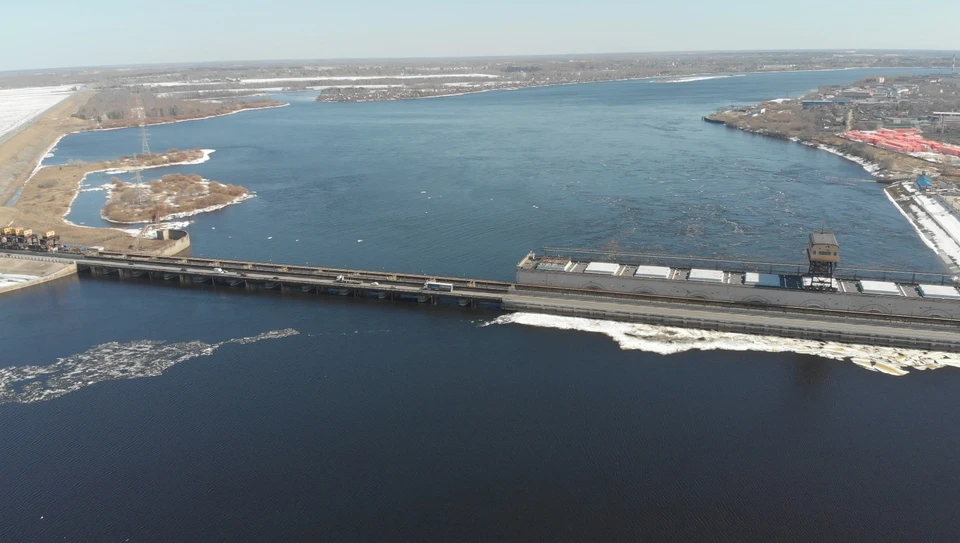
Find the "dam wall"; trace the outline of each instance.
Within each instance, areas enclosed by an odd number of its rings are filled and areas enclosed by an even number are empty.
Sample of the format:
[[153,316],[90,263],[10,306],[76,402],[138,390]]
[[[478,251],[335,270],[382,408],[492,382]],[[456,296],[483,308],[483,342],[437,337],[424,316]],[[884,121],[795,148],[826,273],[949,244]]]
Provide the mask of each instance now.
[[[445,278],[380,271],[331,269],[270,263],[129,254],[64,255],[54,258],[96,278],[139,281],[188,288],[207,288],[233,292],[272,291],[280,295],[329,295],[385,300],[385,304],[411,300],[416,305],[442,305],[510,311],[524,311],[720,331],[953,352],[960,352],[960,320],[956,316],[960,300],[929,300],[918,296],[887,299],[860,293],[770,289],[726,283],[709,284],[683,279],[656,280],[566,272],[519,273],[525,283],[510,283],[467,278]],[[636,283],[643,283],[648,293],[637,293]],[[919,308],[915,313],[903,314],[912,303]],[[799,303],[797,307],[770,304],[774,302]],[[50,258],[21,255],[25,258]]]
[[626,293],[740,303],[752,305],[834,310],[856,312],[960,319],[960,303],[954,300],[943,300],[931,298],[911,298],[855,293],[846,294],[811,290],[748,286],[737,283],[710,283],[687,280],[591,275],[580,273],[542,271],[533,269],[517,269],[517,283],[521,284],[597,291]]

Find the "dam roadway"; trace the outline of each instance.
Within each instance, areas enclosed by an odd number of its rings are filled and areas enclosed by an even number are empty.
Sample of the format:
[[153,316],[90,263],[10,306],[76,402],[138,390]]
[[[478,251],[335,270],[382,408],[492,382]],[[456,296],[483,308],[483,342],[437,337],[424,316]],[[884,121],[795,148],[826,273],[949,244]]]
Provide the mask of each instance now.
[[[625,293],[601,292],[585,289],[548,287],[489,280],[384,272],[182,257],[166,257],[102,252],[98,255],[62,254],[51,255],[9,251],[0,253],[0,258],[37,259],[76,265],[79,272],[98,277],[110,276],[161,283],[198,285],[241,292],[248,290],[270,290],[308,295],[327,294],[399,300],[414,300],[423,303],[483,307],[505,311],[520,311],[708,330],[893,347],[960,352],[960,319],[801,308],[767,307],[720,301]],[[428,280],[453,285],[452,292],[427,290],[423,286]]]

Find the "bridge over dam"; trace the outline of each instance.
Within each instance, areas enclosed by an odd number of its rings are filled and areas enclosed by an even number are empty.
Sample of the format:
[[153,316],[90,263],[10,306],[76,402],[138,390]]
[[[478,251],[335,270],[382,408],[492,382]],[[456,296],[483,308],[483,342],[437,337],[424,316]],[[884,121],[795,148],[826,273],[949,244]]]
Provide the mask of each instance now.
[[[757,303],[758,295],[723,295],[723,288],[757,288],[734,284],[706,286],[692,280],[693,290],[681,293],[675,283],[658,289],[656,280],[642,279],[643,289],[596,288],[597,278],[585,274],[586,287],[552,280],[548,271],[537,277],[531,273],[544,258],[531,253],[518,264],[518,282],[466,278],[201,258],[157,256],[104,252],[92,254],[55,254],[41,256],[20,252],[0,252],[0,258],[45,259],[75,265],[79,274],[95,278],[109,277],[155,284],[199,286],[241,293],[256,290],[308,296],[330,295],[368,298],[450,306],[490,308],[499,311],[520,311],[697,329],[960,353],[960,300],[921,299],[917,302],[881,305],[876,296],[860,293],[802,292],[815,303],[793,305],[769,294],[759,298],[773,303]],[[867,309],[851,308],[851,302],[831,303],[828,297],[849,296]],[[637,266],[622,266],[620,281],[633,281]],[[680,281],[676,276],[662,281]]]

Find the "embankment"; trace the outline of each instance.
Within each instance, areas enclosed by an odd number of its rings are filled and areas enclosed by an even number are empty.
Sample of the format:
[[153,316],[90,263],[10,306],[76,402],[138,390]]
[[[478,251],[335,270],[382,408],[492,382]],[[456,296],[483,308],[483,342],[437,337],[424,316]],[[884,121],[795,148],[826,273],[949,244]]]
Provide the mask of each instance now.
[[12,292],[42,284],[77,274],[77,264],[67,264],[52,259],[48,260],[33,255],[28,259],[18,255],[3,254],[0,258],[0,276],[15,276],[24,279],[13,283],[0,281],[0,294]]

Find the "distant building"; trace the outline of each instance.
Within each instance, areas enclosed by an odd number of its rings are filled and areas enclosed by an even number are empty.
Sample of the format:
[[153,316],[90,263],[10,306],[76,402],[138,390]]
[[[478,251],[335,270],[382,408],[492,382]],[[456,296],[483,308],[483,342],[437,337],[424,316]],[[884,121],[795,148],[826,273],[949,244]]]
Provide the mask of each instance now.
[[924,175],[918,177],[916,184],[916,189],[923,191],[930,190],[933,185],[931,179]]
[[852,99],[869,99],[874,97],[875,92],[870,90],[858,88],[851,88],[843,90],[842,95],[847,98]]

